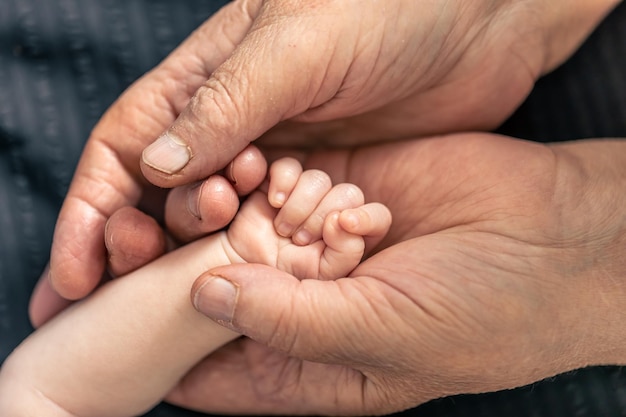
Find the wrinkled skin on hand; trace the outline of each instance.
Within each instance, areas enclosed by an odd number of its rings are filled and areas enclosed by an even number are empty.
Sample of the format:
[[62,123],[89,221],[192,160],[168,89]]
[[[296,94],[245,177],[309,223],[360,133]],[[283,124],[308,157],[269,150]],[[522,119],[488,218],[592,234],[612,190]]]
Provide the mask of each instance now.
[[[193,160],[177,175],[166,175],[143,163],[143,172],[150,181],[159,185],[175,185],[206,176],[206,166],[215,166],[215,149],[223,152],[239,143],[252,141],[279,122],[284,122],[265,135],[264,143],[315,146],[321,143],[333,146],[471,130],[488,130],[497,127],[524,99],[538,77],[556,67],[568,57],[617,1],[611,0],[569,2],[517,1],[423,1],[399,0],[391,2],[352,0],[321,0],[305,2],[294,0],[257,1],[235,1],[205,26],[220,27],[227,34],[217,50],[226,58],[194,95],[189,105],[169,130],[172,135],[189,146]],[[216,40],[205,36],[204,43],[210,45]]]
[[[89,139],[59,217],[51,255],[50,280],[56,290],[66,298],[79,299],[95,289],[108,261],[102,241],[106,220],[122,206],[136,206],[155,192],[138,170],[143,150],[165,130],[188,150],[191,160],[179,171],[168,175],[143,161],[140,168],[150,183],[163,187],[172,187],[204,179],[228,165],[247,145],[269,130],[263,139],[266,144],[343,145],[470,129],[490,129],[502,122],[524,98],[538,76],[556,66],[569,55],[616,1],[612,0],[580,0],[574,7],[570,1],[438,1],[286,0],[243,0],[230,3],[203,25],[164,62],[132,86],[109,110]],[[221,190],[212,190],[217,205],[231,205],[216,218],[204,218],[193,224],[200,234],[215,231],[229,222],[237,206],[230,193],[220,195]],[[246,184],[238,180],[236,193],[243,194],[258,183],[257,178]],[[33,321],[44,322],[40,303],[35,296]],[[192,227],[178,225],[187,234]]]
[[190,372],[166,399],[183,407],[218,413],[347,414],[381,414],[401,410],[440,396],[512,388],[585,365],[624,363],[623,339],[626,334],[623,302],[626,292],[622,280],[626,270],[623,248],[626,240],[623,185],[626,178],[623,142],[598,140],[547,146],[485,134],[464,134],[344,151],[313,153],[306,165],[328,171],[334,182],[348,181],[359,185],[367,198],[385,203],[393,213],[394,223],[384,243],[347,278],[334,281],[300,280],[260,264],[219,267],[197,281],[194,291],[217,274],[238,285],[238,302],[233,320],[225,325],[248,335],[211,355]]

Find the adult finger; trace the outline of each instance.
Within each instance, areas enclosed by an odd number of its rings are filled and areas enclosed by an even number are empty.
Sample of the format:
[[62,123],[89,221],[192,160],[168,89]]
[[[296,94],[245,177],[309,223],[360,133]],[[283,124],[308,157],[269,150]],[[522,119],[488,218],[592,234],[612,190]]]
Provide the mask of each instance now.
[[[415,404],[415,398],[396,397],[391,402],[387,396],[393,390],[392,371],[379,369],[380,357],[390,358],[389,354],[404,335],[408,323],[391,308],[371,308],[378,305],[387,306],[392,302],[407,307],[407,297],[372,277],[358,276],[330,281],[300,280],[286,273],[267,266],[255,264],[241,264],[215,268],[202,276],[193,284],[192,299],[197,309],[211,319],[226,327],[240,332],[279,355],[266,361],[261,358],[252,358],[226,378],[222,372],[222,382],[213,388],[220,393],[214,397],[193,398],[202,391],[199,382],[205,372],[201,369],[178,390],[176,402],[181,404],[198,402],[200,409],[247,413],[258,412],[273,402],[273,412],[345,415],[355,415],[387,413]],[[257,388],[248,384],[242,387],[241,403],[227,405],[222,402],[222,391],[227,392],[226,384],[252,377],[250,363],[260,367],[262,374],[270,378],[267,383],[272,389],[268,392],[259,392]],[[298,377],[291,383],[290,365],[279,362],[282,358],[292,358]],[[360,386],[360,395],[354,396],[356,386]],[[277,371],[281,380],[273,380]],[[337,388],[332,390],[322,389],[329,386]],[[189,395],[184,398],[179,397],[185,392]]]
[[125,207],[114,213],[108,221],[105,228],[105,243],[108,253],[109,272],[115,277],[126,274],[150,262],[166,252],[166,241],[164,232],[157,222],[151,217],[133,207]]
[[171,190],[168,196],[165,209],[165,222],[168,230],[179,242],[188,242],[206,234],[221,229],[230,223],[239,208],[239,196],[245,196],[258,187],[264,180],[267,169],[267,163],[259,149],[251,144],[235,158],[224,171],[222,175],[214,175],[203,181],[194,184],[180,186]]
[[231,221],[237,212],[239,205],[239,199],[235,190],[230,182],[221,175],[213,175],[206,180],[193,185],[176,187],[170,192],[166,206],[165,218],[168,229],[176,239],[182,242],[195,239],[207,233],[225,226]]
[[248,194],[257,188],[263,181],[266,177],[267,171],[267,160],[259,149],[253,145],[249,145],[232,160],[228,165],[225,175],[233,185],[239,196],[243,196]]
[[[220,324],[244,334],[261,343],[298,358],[315,361],[338,360],[337,354],[345,348],[342,342],[347,336],[345,332],[351,333],[360,331],[349,325],[358,309],[354,305],[360,301],[354,292],[350,298],[346,294],[353,292],[346,289],[354,284],[354,279],[341,279],[334,281],[300,280],[287,273],[259,264],[244,264],[216,268],[202,275],[194,284],[192,290],[192,301],[198,310]],[[267,299],[273,299],[272,303],[267,303]],[[315,328],[324,333],[317,334]],[[346,351],[346,358],[351,356]],[[298,329],[308,329],[302,332]]]
[[292,0],[279,0],[271,2],[251,1],[235,2],[247,6],[252,22],[249,30],[227,60],[214,71],[204,85],[200,87],[175,122],[152,144],[143,153],[141,168],[147,180],[158,186],[171,187],[201,179],[222,168],[247,145],[279,122],[321,105],[336,95],[350,66],[350,57],[335,53],[344,43],[352,42],[356,34],[346,35],[340,30],[330,31],[320,28],[320,20],[327,27],[335,28],[341,21],[340,14],[349,11],[349,7],[341,2],[333,2],[333,13],[322,13],[319,7]]
[[64,297],[71,299],[81,298],[97,286],[106,266],[106,252],[103,242],[105,222],[120,207],[137,205],[147,185],[139,169],[140,156],[144,148],[172,123],[194,93],[207,79],[212,71],[223,62],[250,27],[251,18],[248,10],[255,8],[254,2],[236,2],[225,7],[195,32],[160,65],[129,88],[108,111],[96,127],[87,143],[57,222],[51,254],[49,278],[55,290]]
[[[216,175],[199,184],[178,187],[170,192],[165,209],[165,220],[169,232],[180,241],[186,242],[224,227],[231,221],[239,206],[238,196],[247,194],[257,187],[263,181],[267,168],[267,163],[260,150],[251,145],[235,157],[224,174],[227,178]],[[127,206],[114,213],[108,221],[105,230],[105,244],[108,252],[109,270],[114,276],[126,274],[144,265],[162,254],[166,251],[166,242],[162,227],[151,217],[133,207]]]
[[[52,287],[50,281],[47,279],[41,279],[35,287],[29,304],[29,308],[28,312],[31,323],[34,328],[38,328],[57,314],[72,304],[72,302],[61,297],[57,293]],[[47,267],[43,275],[47,277]]]
[[[148,263],[165,252],[165,237],[162,229],[154,219],[133,207],[125,207],[114,213],[105,226],[105,244],[108,254],[108,270],[111,275],[116,276],[128,273]],[[37,284],[33,292],[29,306],[29,317],[33,327],[38,328],[73,303],[62,297],[54,290],[49,279],[45,278],[48,274],[47,267],[43,274],[43,278]]]

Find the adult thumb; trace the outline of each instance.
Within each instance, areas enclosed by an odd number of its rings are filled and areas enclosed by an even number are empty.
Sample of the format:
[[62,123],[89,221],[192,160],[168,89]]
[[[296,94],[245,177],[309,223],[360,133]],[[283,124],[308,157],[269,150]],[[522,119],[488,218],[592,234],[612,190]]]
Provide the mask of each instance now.
[[[205,178],[222,168],[250,143],[279,122],[300,114],[311,108],[324,104],[336,94],[349,67],[349,58],[331,53],[336,46],[338,38],[343,42],[337,30],[327,30],[329,26],[337,26],[326,17],[321,17],[307,9],[311,7],[295,0],[283,0],[271,2],[242,2],[258,9],[248,11],[251,20],[249,29],[227,59],[213,71],[208,79],[197,91],[172,125],[154,142],[144,150],[141,165],[144,176],[153,184],[163,187],[173,187]],[[333,71],[328,71],[332,63]]]
[[354,324],[360,321],[352,316],[358,310],[352,304],[358,301],[358,297],[346,298],[346,287],[354,282],[352,277],[333,281],[300,280],[289,274],[265,265],[255,264],[238,264],[215,268],[197,279],[192,289],[192,300],[197,310],[222,325],[247,336],[265,345],[301,359],[313,361],[330,361],[336,364],[339,357],[351,357],[353,352],[344,352],[346,347],[341,342],[347,340],[357,340],[362,332]]

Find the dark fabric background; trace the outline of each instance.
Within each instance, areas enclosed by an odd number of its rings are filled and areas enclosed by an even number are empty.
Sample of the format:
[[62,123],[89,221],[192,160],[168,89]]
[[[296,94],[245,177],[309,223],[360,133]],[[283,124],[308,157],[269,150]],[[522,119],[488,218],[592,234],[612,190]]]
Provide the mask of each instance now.
[[[217,0],[0,0],[0,362],[32,331],[27,316],[27,304],[30,293],[48,257],[54,223],[80,153],[91,129],[105,110],[128,85],[156,64],[197,26],[226,2]],[[622,4],[566,65],[542,79],[524,105],[500,130],[504,133],[528,139],[551,141],[603,136],[626,137],[626,4]],[[619,366],[580,370],[515,390],[482,395],[460,396],[433,401],[412,411],[413,415],[427,417],[496,417],[626,416],[626,376]],[[162,405],[148,415],[152,417],[188,417],[201,415]]]

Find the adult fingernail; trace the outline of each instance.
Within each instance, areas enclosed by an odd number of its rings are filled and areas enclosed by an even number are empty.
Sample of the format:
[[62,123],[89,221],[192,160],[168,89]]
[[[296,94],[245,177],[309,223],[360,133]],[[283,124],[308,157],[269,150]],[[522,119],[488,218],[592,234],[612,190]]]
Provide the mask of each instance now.
[[232,324],[233,319],[239,292],[238,287],[230,281],[219,276],[215,276],[204,283],[196,292],[194,296],[194,305],[197,310],[208,317],[222,324]]
[[143,161],[149,166],[167,174],[172,174],[177,172],[187,165],[191,157],[191,153],[189,147],[182,141],[171,134],[165,133],[145,149],[142,156]]
[[202,188],[203,183],[198,183],[190,189],[187,200],[187,207],[190,213],[197,218],[201,220],[200,207],[200,203],[202,195]]
[[228,168],[228,174],[229,180],[234,184],[232,185],[237,185],[237,179],[235,175],[235,163],[232,161],[231,161]]

